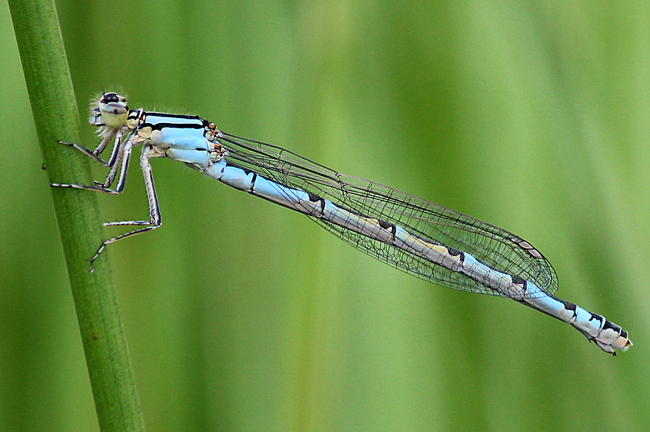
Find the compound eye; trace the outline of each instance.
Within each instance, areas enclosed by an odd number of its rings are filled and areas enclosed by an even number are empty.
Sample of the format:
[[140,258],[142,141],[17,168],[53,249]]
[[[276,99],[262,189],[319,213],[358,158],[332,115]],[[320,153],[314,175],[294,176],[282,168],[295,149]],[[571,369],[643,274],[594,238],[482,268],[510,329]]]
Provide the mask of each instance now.
[[120,99],[125,99],[113,92],[107,92],[109,93],[104,93],[100,102],[106,104],[113,102],[120,102]]
[[109,92],[105,93],[102,93],[102,95],[99,101],[99,105],[104,104],[117,103],[126,105],[126,98],[114,92]]

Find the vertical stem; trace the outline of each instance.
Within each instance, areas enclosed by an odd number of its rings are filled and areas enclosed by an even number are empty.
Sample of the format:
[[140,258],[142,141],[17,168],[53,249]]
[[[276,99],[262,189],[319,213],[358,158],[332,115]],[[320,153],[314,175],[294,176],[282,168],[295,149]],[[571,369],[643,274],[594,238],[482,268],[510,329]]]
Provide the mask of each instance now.
[[[122,322],[106,253],[94,264],[94,273],[89,273],[89,259],[102,241],[101,222],[96,194],[76,190],[52,188],[52,196],[62,241],[99,423],[102,432],[145,431],[140,410]],[[13,22],[45,166],[51,179],[61,182],[92,184],[89,162],[81,154],[59,144],[58,140],[79,142],[79,118],[56,11],[53,0],[9,0]]]

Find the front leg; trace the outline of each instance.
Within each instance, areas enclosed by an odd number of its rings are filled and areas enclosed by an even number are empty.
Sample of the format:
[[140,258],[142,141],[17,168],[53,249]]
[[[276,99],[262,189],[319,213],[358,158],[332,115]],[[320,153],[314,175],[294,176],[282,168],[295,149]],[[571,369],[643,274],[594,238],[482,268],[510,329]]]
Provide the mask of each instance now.
[[[116,158],[116,162],[104,183],[95,182],[94,186],[74,184],[70,183],[51,183],[51,187],[58,187],[78,189],[98,191],[111,194],[119,194],[123,191],[127,175],[129,162],[132,154],[133,144],[132,140],[128,139],[123,144],[117,141],[115,147],[120,149]],[[113,182],[118,170],[121,171],[116,189],[110,189],[109,187]],[[76,148],[88,155],[92,155],[91,151],[74,143],[70,143]]]
[[103,160],[99,155],[87,148],[75,143],[71,142],[62,141],[58,141],[60,144],[72,147],[89,157],[103,165],[109,168],[109,163]]
[[[118,129],[109,129],[105,130],[101,130],[100,134],[104,138],[94,151],[73,142],[57,141],[61,144],[72,147],[101,164],[107,167],[111,168],[115,163],[117,152],[119,152],[119,146],[123,133]],[[104,161],[100,156],[108,145],[116,137],[116,143],[112,152],[111,157],[108,162]]]

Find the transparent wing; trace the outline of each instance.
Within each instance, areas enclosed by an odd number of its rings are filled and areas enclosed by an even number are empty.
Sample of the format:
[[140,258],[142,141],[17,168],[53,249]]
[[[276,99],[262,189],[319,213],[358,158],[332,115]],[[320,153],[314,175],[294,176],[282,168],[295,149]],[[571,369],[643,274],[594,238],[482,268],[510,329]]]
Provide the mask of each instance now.
[[[356,213],[395,224],[418,236],[470,254],[486,265],[502,272],[520,277],[535,284],[547,294],[557,292],[558,282],[556,274],[548,260],[538,251],[519,237],[507,231],[440,205],[368,180],[341,174],[280,147],[223,133],[217,139],[230,152],[226,159],[229,164],[253,171],[279,184],[320,196]],[[346,242],[379,260],[415,276],[449,288],[491,295],[501,295],[495,291],[462,274],[438,265],[396,247],[360,234],[316,217],[311,218]]]

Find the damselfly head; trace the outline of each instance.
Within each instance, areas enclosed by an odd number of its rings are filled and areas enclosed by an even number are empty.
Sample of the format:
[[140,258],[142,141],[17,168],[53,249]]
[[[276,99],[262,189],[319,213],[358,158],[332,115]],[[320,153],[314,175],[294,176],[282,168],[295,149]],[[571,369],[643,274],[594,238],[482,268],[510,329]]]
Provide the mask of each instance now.
[[126,122],[129,112],[126,98],[114,92],[103,93],[95,101],[92,106],[91,116],[89,120],[92,125],[97,126],[104,126],[110,129],[118,129]]

